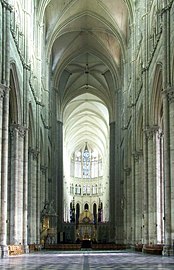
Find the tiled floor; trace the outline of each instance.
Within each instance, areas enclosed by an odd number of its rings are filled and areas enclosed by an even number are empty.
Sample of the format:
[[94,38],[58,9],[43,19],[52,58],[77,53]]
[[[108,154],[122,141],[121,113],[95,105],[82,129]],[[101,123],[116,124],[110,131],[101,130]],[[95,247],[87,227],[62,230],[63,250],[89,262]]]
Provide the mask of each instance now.
[[11,269],[16,270],[54,270],[58,269],[63,270],[63,269],[70,270],[86,270],[90,269],[105,270],[113,269],[124,270],[132,269],[135,270],[139,269],[144,270],[158,270],[156,269],[165,270],[169,270],[174,269],[174,257],[165,257],[159,256],[147,255],[140,253],[135,253],[126,251],[116,252],[96,252],[92,251],[70,252],[61,252],[55,251],[53,252],[46,252],[32,253],[23,255],[13,256],[7,257],[9,258],[0,259],[0,269],[2,270],[6,269],[11,270]]

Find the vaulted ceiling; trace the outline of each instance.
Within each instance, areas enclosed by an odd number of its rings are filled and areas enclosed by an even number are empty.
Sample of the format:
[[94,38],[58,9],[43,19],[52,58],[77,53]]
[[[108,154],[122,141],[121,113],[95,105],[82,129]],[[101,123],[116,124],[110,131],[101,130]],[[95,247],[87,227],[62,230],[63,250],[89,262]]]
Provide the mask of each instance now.
[[[82,122],[88,126],[88,139],[92,141],[93,137],[93,144],[103,152],[101,138],[108,137],[108,127],[101,132],[102,127],[114,120],[116,103],[115,98],[115,94],[122,81],[124,69],[124,62],[127,43],[129,36],[129,26],[132,20],[132,8],[133,0],[38,0],[38,11],[39,20],[44,22],[45,28],[45,40],[46,56],[49,61],[54,85],[57,90],[61,105],[60,107],[62,112],[66,136],[69,146],[82,144],[87,138],[83,136]],[[105,114],[99,112],[103,111],[105,105]],[[72,137],[72,130],[75,135]],[[100,121],[103,123],[100,127]],[[75,108],[73,104],[77,105]]]

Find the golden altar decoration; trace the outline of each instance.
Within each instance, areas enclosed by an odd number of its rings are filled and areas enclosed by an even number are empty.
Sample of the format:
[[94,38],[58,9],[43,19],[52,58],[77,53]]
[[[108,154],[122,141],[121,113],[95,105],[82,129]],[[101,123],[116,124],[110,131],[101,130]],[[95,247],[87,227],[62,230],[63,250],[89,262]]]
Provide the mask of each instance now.
[[76,232],[76,240],[80,240],[81,241],[85,240],[96,241],[96,230],[94,222],[94,217],[92,213],[88,210],[84,210],[80,215]]

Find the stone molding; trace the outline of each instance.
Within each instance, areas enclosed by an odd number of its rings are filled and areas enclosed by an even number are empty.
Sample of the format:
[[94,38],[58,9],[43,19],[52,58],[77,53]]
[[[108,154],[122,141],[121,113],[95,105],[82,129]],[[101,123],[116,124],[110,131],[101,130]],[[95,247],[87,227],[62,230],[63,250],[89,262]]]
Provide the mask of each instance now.
[[159,129],[160,128],[156,125],[155,125],[151,127],[148,127],[145,131],[146,138],[149,140],[152,140],[154,135],[155,133],[156,135],[156,133]]
[[52,179],[50,178],[48,178],[48,183],[52,183]]
[[44,119],[42,113],[41,115],[41,119],[45,129],[49,130],[50,128],[46,123]]
[[163,97],[166,97],[166,95],[169,103],[170,104],[174,102],[174,86],[170,86],[172,87],[169,87],[162,91]]
[[5,86],[5,85],[0,83],[0,99],[3,99],[5,95],[9,93],[10,89],[9,87]]
[[142,155],[143,157],[143,151],[141,150],[137,151],[134,151],[132,154],[134,158],[134,159],[137,163]]
[[40,168],[40,172],[41,170],[42,174],[46,174],[48,167],[45,165],[41,165]]
[[34,149],[30,147],[29,147],[28,151],[31,156],[32,154],[33,160],[37,160],[38,159],[39,151],[38,149]]
[[7,1],[3,0],[1,0],[2,6],[9,10],[11,13],[13,9],[13,8]]
[[10,130],[10,134],[13,138],[15,136],[15,132],[18,132],[19,137],[24,138],[27,130],[27,128],[19,124],[12,124],[9,129]]
[[174,102],[174,87],[172,87],[167,90],[167,94],[168,100],[170,104]]
[[160,139],[164,136],[164,132],[160,129],[158,131],[158,139]]
[[130,167],[126,167],[125,166],[124,171],[128,177],[131,173],[131,168]]
[[4,97],[4,91],[1,87],[0,89],[0,99],[1,101]]

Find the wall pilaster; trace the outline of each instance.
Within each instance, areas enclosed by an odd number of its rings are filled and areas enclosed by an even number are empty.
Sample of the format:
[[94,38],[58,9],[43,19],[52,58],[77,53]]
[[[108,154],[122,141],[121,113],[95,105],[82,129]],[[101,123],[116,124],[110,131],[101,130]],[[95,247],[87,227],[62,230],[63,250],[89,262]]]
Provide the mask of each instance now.
[[[169,136],[170,144],[170,176],[171,180],[170,184],[171,204],[170,202],[171,212],[171,239],[174,239],[174,210],[172,206],[173,204],[174,206],[174,180],[173,182],[174,176],[174,120],[173,122],[174,116],[174,86],[169,88],[168,88],[166,92],[167,97],[169,106],[169,122],[170,132]],[[168,200],[170,200],[169,197]]]
[[[110,167],[109,171],[110,179],[110,187],[109,185],[110,191],[109,189],[110,199],[109,211],[110,215],[109,217],[110,223],[110,241],[115,241],[115,225],[116,227],[116,238],[118,238],[119,224],[120,207],[118,206],[120,205],[119,200],[119,196],[115,196],[116,192],[115,185],[116,185],[115,172],[115,150],[113,147],[115,144],[115,122],[111,122],[113,123],[110,123]],[[115,219],[115,215],[117,215],[117,222]],[[120,184],[118,183],[117,183],[118,185]]]
[[30,162],[29,173],[30,176],[29,181],[29,194],[28,209],[29,225],[28,223],[29,228],[28,235],[29,233],[28,239],[29,237],[29,243],[36,243],[37,237],[37,226],[36,228],[37,222],[37,197],[36,199],[37,193],[37,182],[36,184],[37,178],[37,161],[38,155],[39,153],[37,149],[35,149],[29,148],[29,164]]
[[143,193],[143,188],[142,190],[143,182],[143,177],[142,173],[143,169],[142,154],[143,154],[141,150],[139,151],[135,151],[133,154],[135,170],[135,185],[134,189],[135,195],[134,197],[135,201],[134,203],[135,207],[135,241],[134,239],[135,244],[138,243],[140,244],[142,241],[142,221],[143,203],[142,199]]
[[1,30],[2,34],[1,61],[1,83],[3,84],[4,88],[3,110],[2,115],[2,138],[1,161],[1,212],[0,229],[1,227],[0,234],[0,245],[1,249],[0,252],[2,257],[8,256],[7,243],[7,195],[8,173],[8,134],[9,112],[9,96],[10,62],[10,15],[12,8],[7,1],[1,1],[2,7],[2,26]]
[[55,201],[56,199],[57,215],[58,215],[57,226],[58,232],[61,232],[62,230],[63,218],[63,124],[61,121],[57,121],[57,139],[56,146],[57,144],[56,155],[57,159],[56,174],[56,196]]
[[24,252],[27,253],[29,252],[28,244],[27,240],[28,242],[28,130],[26,127],[26,130],[24,140],[24,162],[23,166],[24,170],[23,183],[23,243],[22,241],[24,248]]
[[132,244],[132,219],[131,210],[130,212],[132,201],[131,202],[132,194],[132,190],[130,185],[131,177],[131,168],[129,167],[125,167],[124,170],[125,177],[124,178],[125,186],[124,184],[125,196],[125,203],[124,216],[124,220],[126,236],[126,243],[128,246]]
[[18,139],[18,134],[17,125],[12,125],[11,124],[10,129],[11,153],[11,162],[10,166],[11,170],[10,180],[11,178],[10,189],[10,244],[18,244],[18,237],[17,233],[18,225],[18,196],[17,198],[18,190]]
[[171,77],[170,79],[171,74],[170,67],[170,7],[169,2],[168,0],[164,0],[164,7],[161,13],[162,17],[163,24],[162,26],[163,30],[162,34],[163,38],[163,87],[164,91],[163,98],[163,107],[164,129],[164,196],[165,200],[164,205],[164,240],[165,246],[163,252],[164,255],[168,255],[170,252],[172,242],[171,241],[171,186],[170,163],[170,137],[169,114],[169,108],[167,91],[166,91],[171,83]]
[[146,129],[146,135],[148,143],[148,222],[149,226],[148,228],[149,234],[149,238],[148,240],[149,244],[156,244],[157,242],[157,228],[156,226],[157,222],[156,213],[157,209],[156,194],[156,148],[156,134],[158,131],[158,126],[153,126]]
[[0,236],[1,256],[4,257],[8,256],[7,245],[7,195],[8,175],[8,132],[9,112],[9,89],[7,88],[6,87],[5,92],[3,106],[3,112],[2,133],[2,139],[1,160],[1,215],[0,228],[1,226]]
[[[2,128],[3,116],[2,118],[3,112],[3,103],[4,93],[4,89],[2,85],[0,85],[0,141],[2,141]],[[1,160],[2,158],[1,153],[0,155],[0,203],[1,201]],[[2,145],[0,142],[0,153],[2,152]]]
[[40,167],[40,171],[41,187],[41,208],[42,210],[44,206],[46,201],[47,201],[46,193],[49,191],[46,189],[47,171],[47,169],[48,169],[46,165],[41,165]]

